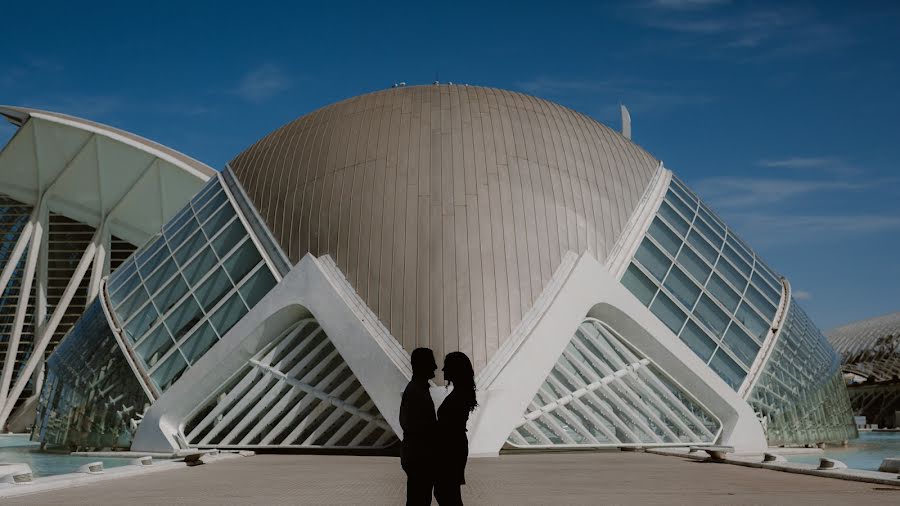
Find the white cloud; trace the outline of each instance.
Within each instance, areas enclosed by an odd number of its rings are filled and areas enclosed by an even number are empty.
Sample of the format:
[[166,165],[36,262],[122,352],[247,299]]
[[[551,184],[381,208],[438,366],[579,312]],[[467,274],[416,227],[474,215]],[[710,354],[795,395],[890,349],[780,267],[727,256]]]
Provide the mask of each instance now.
[[795,5],[762,7],[752,4],[740,5],[727,10],[709,8],[723,3],[712,0],[653,0],[629,11],[636,21],[646,26],[671,32],[676,35],[680,44],[687,44],[701,48],[693,53],[708,57],[734,57],[734,50],[754,50],[744,54],[753,59],[767,59],[781,57],[791,57],[830,50],[851,44],[852,40],[845,27],[825,22],[813,7],[799,7]]
[[789,158],[772,160],[761,160],[759,164],[766,167],[781,168],[820,168],[833,166],[836,162],[836,160],[829,158],[794,157],[793,157]]
[[562,79],[542,76],[531,80],[517,83],[517,87],[528,93],[543,96],[590,97],[592,102],[605,102],[609,104],[607,112],[618,114],[618,102],[624,103],[633,112],[658,112],[684,106],[707,104],[716,101],[715,97],[703,94],[681,93],[672,90],[671,83],[665,83],[636,79],[579,80]]
[[793,297],[798,300],[808,300],[812,299],[812,295],[810,292],[806,291],[799,290],[797,291],[793,291],[792,294]]
[[251,102],[262,102],[283,91],[290,87],[290,80],[281,68],[272,64],[264,64],[243,76],[234,92],[239,96]]
[[697,191],[716,208],[741,208],[746,207],[755,208],[762,205],[769,205],[806,195],[820,192],[837,191],[852,191],[865,189],[873,186],[873,182],[780,179],[774,178],[769,179],[733,177],[718,177],[701,180],[696,185]]
[[758,164],[763,167],[782,169],[813,170],[818,170],[836,175],[845,176],[850,176],[857,175],[863,172],[860,168],[856,167],[849,163],[837,158],[827,157],[801,157],[790,157],[779,159],[764,159],[759,161]]

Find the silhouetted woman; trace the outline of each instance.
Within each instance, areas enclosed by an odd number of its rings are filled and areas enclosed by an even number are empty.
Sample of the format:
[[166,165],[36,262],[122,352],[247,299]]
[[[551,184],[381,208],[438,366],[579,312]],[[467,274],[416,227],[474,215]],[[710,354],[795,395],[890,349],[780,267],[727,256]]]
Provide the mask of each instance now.
[[468,441],[466,435],[466,425],[469,415],[477,405],[475,390],[474,371],[469,359],[463,352],[452,352],[445,357],[443,370],[445,381],[454,388],[440,406],[437,413],[438,421],[438,458],[437,473],[435,477],[434,496],[440,506],[451,506],[462,505],[460,486],[465,483],[464,472],[468,455]]

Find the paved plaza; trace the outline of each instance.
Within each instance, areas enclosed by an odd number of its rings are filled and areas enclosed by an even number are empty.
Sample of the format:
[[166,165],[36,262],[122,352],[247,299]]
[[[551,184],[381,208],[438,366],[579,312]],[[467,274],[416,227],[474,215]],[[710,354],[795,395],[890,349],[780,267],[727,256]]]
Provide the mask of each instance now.
[[[462,488],[465,504],[694,504],[829,504],[840,505],[887,504],[900,502],[900,488],[689,460],[682,458],[630,452],[593,452],[559,454],[507,455],[497,459],[470,460],[467,470],[468,485]],[[398,459],[387,457],[261,455],[193,467],[104,482],[72,489],[30,495],[8,500],[4,504],[72,505],[77,504],[243,505],[330,504],[403,504],[405,483]]]

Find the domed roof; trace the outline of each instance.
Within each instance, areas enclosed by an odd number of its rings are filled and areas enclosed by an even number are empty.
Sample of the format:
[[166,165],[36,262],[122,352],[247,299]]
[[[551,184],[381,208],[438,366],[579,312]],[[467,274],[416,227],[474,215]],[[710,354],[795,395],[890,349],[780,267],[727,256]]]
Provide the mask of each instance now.
[[473,86],[435,85],[394,88],[348,99],[307,114],[269,134],[234,159],[229,165],[288,257],[296,263],[307,253],[331,256],[358,293],[405,348],[431,346],[438,357],[455,349],[468,353],[479,370],[528,311],[568,251],[589,252],[602,262],[606,259],[660,163],[634,143],[591,118],[551,102],[515,92]]

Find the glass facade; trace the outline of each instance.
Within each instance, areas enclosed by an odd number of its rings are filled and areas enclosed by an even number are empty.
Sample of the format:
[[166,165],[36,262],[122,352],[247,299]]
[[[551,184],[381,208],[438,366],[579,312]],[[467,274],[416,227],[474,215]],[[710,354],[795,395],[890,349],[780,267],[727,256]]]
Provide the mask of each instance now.
[[782,283],[754,252],[679,180],[673,176],[665,197],[621,282],[689,347],[735,390],[740,388],[769,332],[782,296]]
[[110,301],[119,327],[137,356],[142,367],[160,391],[165,391],[193,364],[202,356],[275,285],[275,279],[236,213],[218,178],[214,177],[163,229],[161,233],[120,266],[110,277],[107,286]]
[[128,449],[137,426],[150,401],[124,357],[105,316],[100,301],[91,304],[47,362],[46,377],[38,408],[37,419],[32,438],[43,442],[50,446],[63,447],[72,451],[83,450]]
[[715,442],[722,424],[706,409],[610,327],[601,321],[589,319],[583,322],[527,409],[520,423],[510,436],[507,442],[515,447],[556,446],[662,446]]
[[842,374],[839,357],[833,350],[825,337],[795,301],[791,300],[790,308],[773,350],[747,400],[763,420],[769,444],[774,445],[803,444],[813,442],[834,442],[857,438],[857,433],[849,398]]

